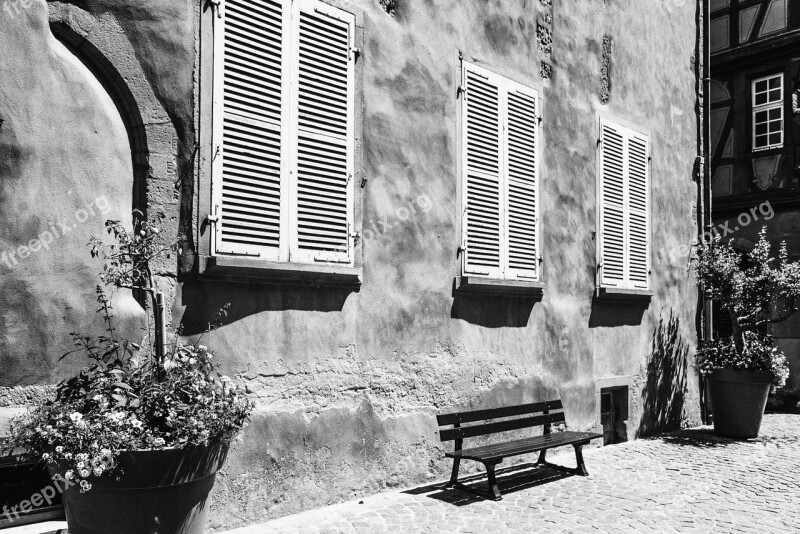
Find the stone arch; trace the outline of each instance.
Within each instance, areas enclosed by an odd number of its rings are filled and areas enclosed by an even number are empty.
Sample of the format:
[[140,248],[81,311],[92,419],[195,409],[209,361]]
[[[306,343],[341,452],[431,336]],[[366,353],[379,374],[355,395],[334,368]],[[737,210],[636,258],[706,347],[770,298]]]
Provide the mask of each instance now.
[[48,6],[50,27],[53,35],[84,63],[103,86],[114,102],[126,126],[132,154],[133,168],[133,209],[139,209],[146,217],[155,199],[148,193],[148,184],[155,180],[174,180],[174,166],[169,163],[175,161],[178,144],[178,138],[169,116],[155,95],[136,57],[134,49],[117,22],[111,17],[97,17],[76,6],[62,2],[49,2]]

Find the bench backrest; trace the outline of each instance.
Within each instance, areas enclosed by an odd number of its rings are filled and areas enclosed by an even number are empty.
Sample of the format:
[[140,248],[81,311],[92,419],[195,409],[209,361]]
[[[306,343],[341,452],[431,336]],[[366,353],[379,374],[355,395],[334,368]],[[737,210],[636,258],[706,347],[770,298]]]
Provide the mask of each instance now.
[[[549,425],[566,422],[561,399],[549,401],[498,408],[453,413],[437,415],[437,422],[440,427],[453,425],[452,429],[440,429],[440,441],[460,440],[467,438],[538,426],[545,426],[545,432],[549,431]],[[461,426],[469,423],[475,423],[468,426]]]

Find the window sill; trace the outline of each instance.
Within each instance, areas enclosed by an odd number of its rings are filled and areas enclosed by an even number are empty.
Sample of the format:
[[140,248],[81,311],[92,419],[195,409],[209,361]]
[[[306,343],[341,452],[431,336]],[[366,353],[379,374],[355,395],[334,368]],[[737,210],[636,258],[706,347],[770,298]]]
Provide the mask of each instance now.
[[545,285],[544,283],[531,281],[495,279],[472,276],[460,276],[455,278],[454,287],[454,293],[470,295],[488,295],[518,297],[526,297],[541,300]]
[[604,287],[595,288],[595,299],[606,301],[627,302],[649,302],[655,294],[651,291],[643,290],[627,289]]
[[307,264],[272,262],[235,257],[217,256],[199,256],[198,261],[198,279],[203,280],[264,284],[338,287],[358,289],[362,283],[363,268],[332,264]]

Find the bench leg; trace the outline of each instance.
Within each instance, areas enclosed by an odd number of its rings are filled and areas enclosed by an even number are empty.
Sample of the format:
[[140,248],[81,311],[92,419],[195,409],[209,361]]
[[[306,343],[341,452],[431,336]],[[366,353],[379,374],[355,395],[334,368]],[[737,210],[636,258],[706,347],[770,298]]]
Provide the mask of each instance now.
[[487,471],[488,479],[488,483],[490,491],[496,501],[503,500],[500,492],[499,487],[496,481],[495,472],[495,464],[485,464]]
[[545,464],[547,464],[546,459],[546,455],[547,449],[543,449],[539,452],[539,456],[536,465]]
[[445,488],[448,488],[454,486],[458,483],[458,476],[460,465],[461,458],[454,458],[451,476],[449,482],[445,484]]
[[582,448],[586,443],[582,443],[580,444],[576,444],[574,445],[576,457],[576,461],[577,465],[576,472],[580,475],[584,476],[588,476],[588,473],[585,467],[582,452]]

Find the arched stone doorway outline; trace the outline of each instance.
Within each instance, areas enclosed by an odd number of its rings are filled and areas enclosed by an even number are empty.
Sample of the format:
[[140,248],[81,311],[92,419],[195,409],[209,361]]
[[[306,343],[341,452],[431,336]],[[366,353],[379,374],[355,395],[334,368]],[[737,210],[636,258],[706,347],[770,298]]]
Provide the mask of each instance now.
[[[110,14],[94,15],[72,4],[58,1],[48,2],[49,22],[53,36],[70,50],[93,74],[113,100],[127,130],[133,165],[133,209],[139,210],[150,221],[161,214],[177,216],[178,204],[174,199],[179,138],[170,116],[156,96],[131,44],[121,26]],[[165,296],[167,310],[171,309],[176,281],[177,261],[173,259],[159,258],[152,267],[156,273],[154,283]],[[175,242],[179,231],[177,227],[163,227],[165,242]],[[152,309],[145,295],[138,295],[137,300],[152,313]],[[171,321],[166,317],[168,327]]]
[[148,185],[159,180],[175,182],[174,164],[178,145],[178,137],[170,118],[154,93],[130,43],[118,23],[110,16],[97,17],[76,6],[60,2],[48,2],[49,20],[53,35],[87,66],[112,98],[126,126],[131,149],[134,173],[133,180],[133,207],[146,215],[155,204],[168,204],[172,199],[155,199]]

